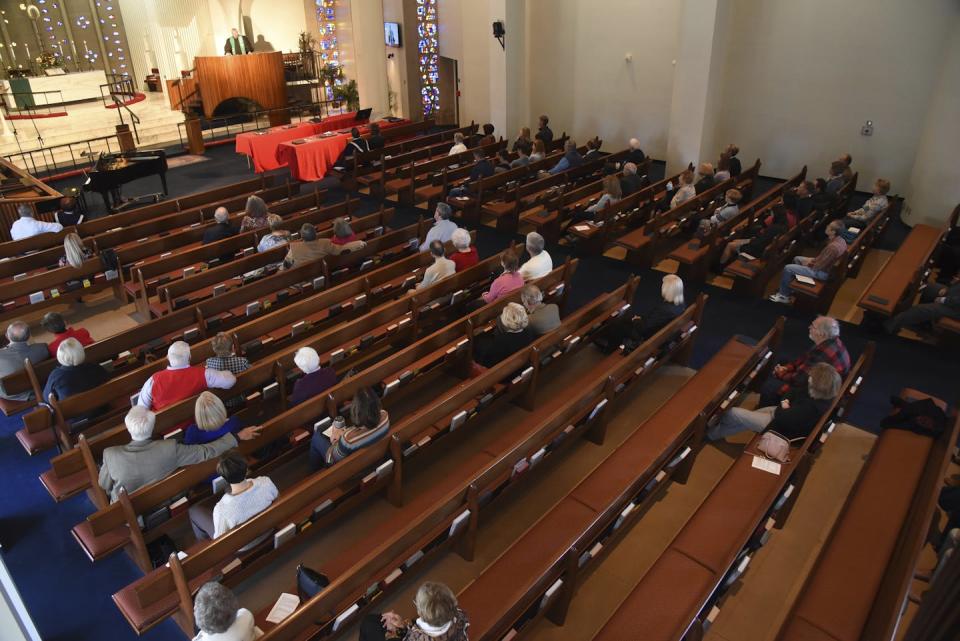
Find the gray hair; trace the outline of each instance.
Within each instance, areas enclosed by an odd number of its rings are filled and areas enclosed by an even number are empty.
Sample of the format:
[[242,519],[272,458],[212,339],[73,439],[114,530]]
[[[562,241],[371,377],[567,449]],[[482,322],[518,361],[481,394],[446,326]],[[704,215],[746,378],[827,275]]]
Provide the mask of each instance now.
[[812,399],[829,400],[835,398],[839,393],[842,382],[841,376],[834,367],[827,363],[817,363],[811,367],[808,373],[808,394]]
[[268,213],[268,209],[264,200],[260,196],[251,195],[246,202],[245,213],[252,218],[261,219],[265,218]]
[[501,313],[500,322],[504,329],[512,333],[520,332],[527,327],[529,321],[526,309],[521,305],[517,303],[511,302],[504,307]]
[[300,236],[303,241],[313,241],[317,240],[317,233],[316,228],[313,224],[309,223],[304,223],[300,229]]
[[13,342],[25,342],[29,340],[31,335],[29,325],[22,321],[14,321],[7,327],[6,334],[8,341]]
[[59,363],[64,366],[78,366],[85,362],[85,350],[82,344],[76,339],[71,337],[61,342],[58,347],[56,356]]
[[543,295],[541,290],[536,285],[528,284],[523,287],[521,291],[521,300],[524,306],[528,309],[535,308],[541,304],[543,300]]
[[334,220],[333,227],[334,235],[340,238],[345,238],[349,237],[354,233],[349,223],[346,219],[341,217]]
[[458,227],[452,234],[451,241],[457,250],[464,250],[470,247],[471,239],[469,232],[466,230]]
[[226,207],[221,206],[216,209],[214,213],[214,218],[217,223],[224,223],[228,222],[229,218],[229,213]]
[[167,353],[167,357],[170,365],[174,367],[190,366],[191,349],[189,344],[183,341],[176,341],[169,346]]
[[631,138],[629,141],[629,147],[633,150],[641,149],[640,148],[640,141],[636,138]]
[[21,218],[33,218],[33,211],[29,205],[25,204],[18,205],[17,212]]
[[814,326],[817,332],[826,339],[838,338],[840,334],[840,327],[838,321],[832,317],[824,316],[819,316],[814,321]]
[[452,210],[450,206],[444,202],[438,202],[436,208],[436,213],[442,218],[440,219],[448,220],[452,217]]
[[458,132],[454,134],[454,143],[458,144],[463,143],[464,139],[464,137],[463,133],[459,132]]
[[536,232],[531,232],[526,235],[525,245],[529,252],[534,256],[539,254],[545,249],[545,240],[543,236]]
[[668,274],[662,278],[661,295],[665,301],[675,305],[683,305],[684,301],[683,282],[681,278],[673,274]]
[[221,634],[229,630],[236,620],[239,607],[239,602],[232,591],[219,583],[212,581],[203,585],[197,594],[194,604],[194,616],[198,629],[207,634]]
[[844,228],[844,224],[842,220],[834,220],[827,225],[826,232],[836,235]]
[[637,173],[637,165],[631,162],[629,162],[624,164],[623,169],[624,174],[633,175]]
[[309,347],[302,347],[295,353],[294,362],[297,367],[306,374],[310,374],[320,368],[320,359],[316,349]]
[[153,433],[155,425],[155,414],[151,411],[142,406],[138,405],[130,409],[126,415],[124,421],[132,440],[137,441],[149,440]]
[[573,139],[569,139],[565,144],[565,151],[569,152],[570,151],[576,150],[577,146],[575,141]]

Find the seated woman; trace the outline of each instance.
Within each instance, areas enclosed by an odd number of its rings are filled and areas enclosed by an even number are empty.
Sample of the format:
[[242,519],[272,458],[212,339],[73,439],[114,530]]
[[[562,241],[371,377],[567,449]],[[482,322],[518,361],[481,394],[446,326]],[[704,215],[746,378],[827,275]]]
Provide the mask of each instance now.
[[482,294],[482,298],[485,303],[490,303],[511,292],[521,288],[524,284],[523,276],[519,272],[519,263],[518,258],[512,251],[508,250],[501,255],[501,265],[503,269],[503,273],[492,282],[489,291]]
[[790,440],[807,437],[839,392],[842,381],[840,375],[833,366],[827,363],[817,363],[809,369],[807,387],[793,388],[778,406],[763,407],[753,410],[735,407],[722,414],[717,422],[708,429],[707,437],[711,440],[719,440],[740,432],[747,431],[759,433],[769,429]]
[[519,303],[508,303],[503,309],[493,332],[485,334],[478,338],[475,346],[474,359],[477,364],[484,368],[489,368],[530,344],[536,337],[529,327],[529,319],[525,308]]
[[60,267],[70,266],[76,268],[81,267],[82,263],[94,255],[93,251],[87,248],[80,237],[77,233],[69,233],[64,238],[64,255],[60,257],[59,262]]
[[455,250],[448,258],[454,262],[457,273],[477,264],[479,260],[478,252],[475,246],[471,246],[471,240],[470,233],[466,230],[458,227],[452,234],[451,241],[454,246]]
[[750,237],[732,240],[725,245],[721,258],[721,264],[725,266],[737,255],[745,254],[756,258],[760,257],[771,243],[781,235],[787,232],[789,228],[787,209],[781,204],[772,206],[772,213],[763,226],[754,226],[749,231]]
[[245,427],[238,417],[228,417],[225,406],[222,400],[210,391],[204,391],[197,398],[195,405],[195,422],[185,428],[183,439],[185,445],[203,444],[212,442],[229,433],[237,436],[242,440],[249,440],[257,435],[259,427]]
[[678,276],[670,274],[663,277],[661,287],[661,299],[642,315],[636,315],[628,319],[624,317],[608,326],[596,340],[597,345],[605,352],[610,353],[617,349],[621,344],[631,349],[650,338],[683,313],[685,309],[683,280]]
[[333,236],[331,240],[334,245],[342,246],[359,240],[357,235],[352,229],[348,221],[343,218],[336,218],[333,223]]
[[[75,338],[68,338],[59,344],[56,355],[59,365],[49,374],[43,392],[42,402],[48,402],[51,394],[60,401],[77,394],[91,390],[109,381],[110,377],[107,371],[99,364],[85,362],[85,350],[82,344]],[[102,408],[98,409],[77,417],[77,420],[96,416]]]
[[708,234],[724,223],[735,218],[739,215],[739,203],[742,199],[742,193],[736,189],[730,189],[725,192],[725,199],[724,203],[715,209],[713,214],[706,218],[700,220],[697,233],[702,236]]
[[322,367],[319,356],[315,349],[308,347],[302,347],[295,353],[294,362],[297,367],[304,375],[295,381],[289,400],[290,405],[296,405],[322,393],[337,383],[337,376],[335,370],[330,367]]
[[897,334],[899,330],[905,327],[917,330],[930,328],[931,324],[942,318],[960,319],[960,281],[955,281],[950,286],[937,283],[926,286],[921,294],[919,303],[906,309],[884,323],[884,328],[888,333]]
[[268,227],[268,208],[266,203],[260,196],[251,195],[247,200],[244,214],[239,231],[240,233]]
[[715,183],[719,183],[728,180],[731,176],[730,170],[731,158],[728,151],[725,150],[721,153],[714,176]]
[[680,174],[678,181],[680,186],[676,192],[666,191],[663,198],[658,202],[658,210],[665,211],[676,208],[697,195],[694,185],[694,174],[691,170],[686,170]]
[[602,180],[602,194],[598,200],[583,210],[573,214],[567,224],[567,227],[580,222],[591,221],[595,218],[595,214],[619,202],[622,197],[622,191],[620,182],[615,175],[606,175]]
[[69,338],[74,338],[80,342],[82,346],[87,346],[95,342],[94,341],[87,329],[81,328],[68,327],[62,315],[56,312],[49,312],[43,316],[41,323],[41,327],[55,336],[49,341],[47,346],[51,357],[56,357],[59,344]]
[[249,610],[239,607],[238,600],[230,589],[215,581],[211,581],[202,586],[195,597],[194,606],[194,619],[199,632],[192,641],[253,641],[264,634],[256,625],[254,616]]
[[425,582],[418,589],[414,601],[418,617],[412,621],[405,619],[395,612],[368,615],[360,622],[359,641],[384,641],[388,639],[410,641],[467,641],[469,621],[466,615],[459,607],[454,593],[444,584],[432,582]]
[[545,144],[544,144],[543,140],[538,139],[533,142],[532,152],[530,155],[530,162],[532,163],[537,162],[543,160],[546,156]]
[[290,240],[290,233],[286,230],[282,228],[283,220],[279,215],[271,214],[268,217],[268,225],[270,233],[262,237],[257,246],[257,251],[261,253],[276,247],[288,244]]
[[335,464],[357,451],[374,443],[387,436],[390,426],[389,415],[381,406],[380,398],[370,387],[364,387],[357,391],[350,405],[350,427],[339,428],[335,425],[327,430],[328,436],[318,430],[314,432],[309,452],[311,468],[318,469]]
[[[217,473],[230,485],[229,489],[211,509],[208,502],[191,505],[189,511],[191,526],[197,540],[216,539],[242,524],[268,508],[278,496],[278,489],[268,477],[247,478],[248,468],[246,459],[239,455],[228,453],[221,458],[217,466]],[[272,533],[266,531],[265,535],[244,546],[241,550],[252,548]]]

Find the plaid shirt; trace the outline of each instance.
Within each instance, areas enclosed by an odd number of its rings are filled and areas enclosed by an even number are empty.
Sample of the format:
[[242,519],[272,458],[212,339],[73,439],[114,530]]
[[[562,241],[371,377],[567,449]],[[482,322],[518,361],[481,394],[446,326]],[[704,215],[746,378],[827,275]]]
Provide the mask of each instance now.
[[223,371],[229,371],[235,375],[240,373],[250,368],[250,364],[247,358],[238,356],[220,357],[215,356],[207,359],[205,363],[206,368]]
[[808,370],[817,363],[827,363],[833,366],[841,376],[845,377],[850,368],[851,362],[849,353],[839,338],[832,338],[824,341],[807,351],[804,355],[792,362],[784,364],[785,371],[779,377],[784,383],[780,389],[780,394],[786,394],[792,386],[797,386],[805,381]]

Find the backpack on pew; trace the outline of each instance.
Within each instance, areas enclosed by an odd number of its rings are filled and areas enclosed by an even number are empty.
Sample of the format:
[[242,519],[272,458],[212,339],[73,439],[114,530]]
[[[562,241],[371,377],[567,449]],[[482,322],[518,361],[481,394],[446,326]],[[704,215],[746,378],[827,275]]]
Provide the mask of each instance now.
[[158,568],[168,563],[171,554],[176,554],[178,550],[173,540],[168,535],[161,535],[161,536],[147,544],[148,553],[152,564],[154,568]]
[[893,395],[890,400],[895,410],[881,421],[880,426],[884,429],[898,429],[905,430],[933,438],[938,438],[947,427],[947,417],[944,411],[928,398],[913,400],[907,400]]
[[771,460],[781,463],[788,463],[790,460],[790,440],[772,430],[766,430],[761,436],[756,448],[762,455]]
[[301,564],[297,568],[297,586],[299,595],[302,601],[308,600],[327,587],[330,583],[329,579],[323,574]]

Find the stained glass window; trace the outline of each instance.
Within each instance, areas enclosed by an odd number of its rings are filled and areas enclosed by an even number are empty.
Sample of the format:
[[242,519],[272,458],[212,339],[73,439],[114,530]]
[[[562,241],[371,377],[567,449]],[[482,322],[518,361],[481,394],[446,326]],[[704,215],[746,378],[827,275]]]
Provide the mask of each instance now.
[[421,76],[421,97],[424,116],[434,115],[440,106],[438,81],[439,77],[438,56],[437,0],[417,0],[418,40],[419,68]]

